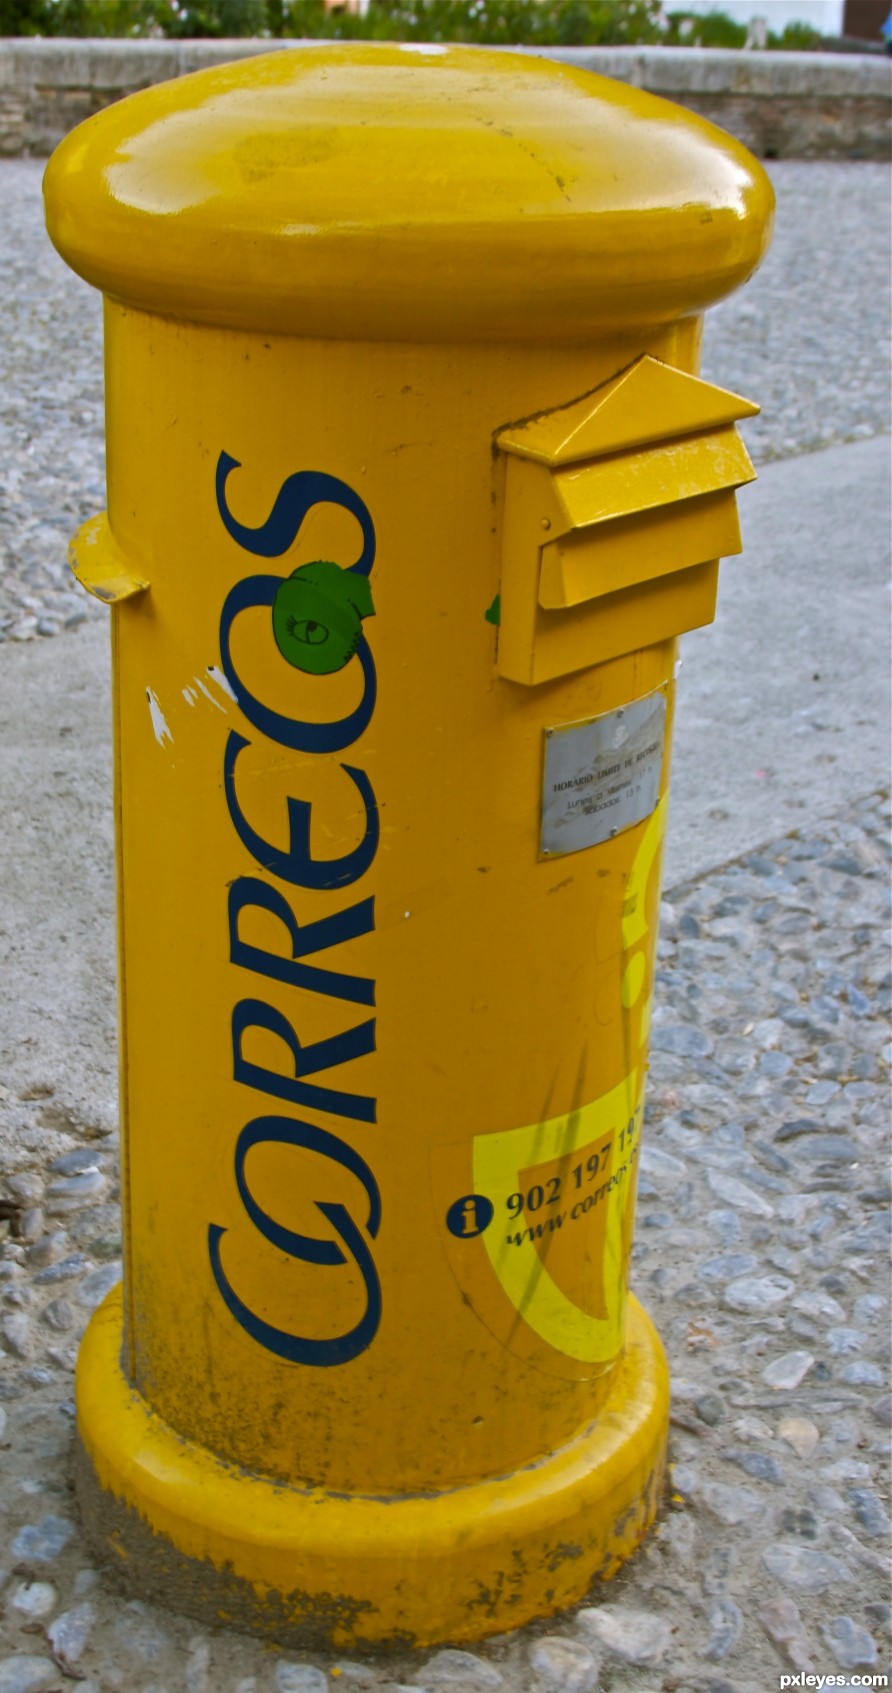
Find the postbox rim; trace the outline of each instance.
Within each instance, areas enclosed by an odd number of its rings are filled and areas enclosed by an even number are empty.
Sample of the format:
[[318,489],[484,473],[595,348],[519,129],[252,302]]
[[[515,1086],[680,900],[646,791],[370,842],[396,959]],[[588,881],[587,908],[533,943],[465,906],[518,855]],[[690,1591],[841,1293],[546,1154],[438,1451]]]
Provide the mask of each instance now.
[[44,184],[49,234],[68,264],[103,293],[136,309],[217,326],[356,340],[579,341],[626,326],[664,323],[700,312],[741,284],[758,265],[770,238],[773,192],[763,169],[739,142],[689,111],[630,86],[533,55],[474,48],[362,43],[293,47],[200,71],[131,95],[78,126],[55,151]]

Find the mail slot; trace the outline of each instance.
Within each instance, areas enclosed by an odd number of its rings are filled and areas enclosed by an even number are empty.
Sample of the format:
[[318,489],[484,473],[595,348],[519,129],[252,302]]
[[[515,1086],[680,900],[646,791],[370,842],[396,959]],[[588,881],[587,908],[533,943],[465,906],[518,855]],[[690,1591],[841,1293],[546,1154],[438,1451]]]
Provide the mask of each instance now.
[[756,475],[734,422],[757,412],[758,406],[644,354],[591,394],[496,434],[496,445],[503,460],[499,671],[509,679],[534,685],[710,623],[714,614],[719,559],[742,549],[734,490]]

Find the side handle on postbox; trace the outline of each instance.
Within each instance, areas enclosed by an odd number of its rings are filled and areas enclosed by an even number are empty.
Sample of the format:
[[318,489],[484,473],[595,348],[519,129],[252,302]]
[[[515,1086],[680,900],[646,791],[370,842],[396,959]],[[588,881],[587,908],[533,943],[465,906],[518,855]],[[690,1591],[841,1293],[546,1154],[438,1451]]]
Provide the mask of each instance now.
[[119,547],[110,527],[107,513],[103,512],[87,520],[70,541],[68,551],[69,566],[79,583],[92,595],[107,604],[113,604],[146,591],[149,586],[148,580],[136,571]]
[[742,550],[734,490],[756,476],[734,421],[758,413],[757,405],[645,355],[581,400],[496,432],[495,443],[503,466],[498,671],[506,679],[531,685],[586,668],[710,622],[714,618],[719,558]]

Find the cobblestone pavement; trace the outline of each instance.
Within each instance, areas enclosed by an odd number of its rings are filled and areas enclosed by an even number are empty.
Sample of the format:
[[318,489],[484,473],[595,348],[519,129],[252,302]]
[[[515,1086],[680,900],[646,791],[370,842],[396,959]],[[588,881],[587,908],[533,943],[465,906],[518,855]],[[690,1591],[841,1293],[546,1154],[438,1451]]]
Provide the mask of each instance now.
[[[757,463],[888,431],[889,170],[884,164],[784,162],[770,165],[779,200],[775,241],[762,269],[748,286],[707,316],[702,371],[707,378],[758,399],[764,414],[743,428]],[[104,507],[101,311],[97,295],[69,272],[51,248],[43,230],[39,161],[1,161],[0,166],[0,224],[4,231],[2,273],[5,327],[0,351],[0,639],[26,640],[56,634],[104,611],[71,585],[66,566],[67,541],[82,520]]]
[[[807,837],[791,836],[674,892],[663,910],[633,1282],[664,1337],[673,1376],[673,1486],[658,1527],[622,1574],[579,1610],[479,1647],[362,1663],[281,1654],[237,1634],[200,1632],[194,1623],[113,1595],[91,1566],[69,1491],[74,1355],[87,1315],[120,1274],[116,1135],[63,1122],[58,1155],[15,1162],[0,1185],[0,1436],[4,1478],[0,1492],[0,1693],[41,1693],[79,1675],[81,1693],[331,1693],[338,1689],[425,1688],[434,1693],[771,1693],[783,1675],[888,1673],[889,1186],[887,1148],[890,983],[887,801],[875,796],[854,815]],[[37,1122],[53,1125],[53,1099],[39,1085],[23,1091]]]

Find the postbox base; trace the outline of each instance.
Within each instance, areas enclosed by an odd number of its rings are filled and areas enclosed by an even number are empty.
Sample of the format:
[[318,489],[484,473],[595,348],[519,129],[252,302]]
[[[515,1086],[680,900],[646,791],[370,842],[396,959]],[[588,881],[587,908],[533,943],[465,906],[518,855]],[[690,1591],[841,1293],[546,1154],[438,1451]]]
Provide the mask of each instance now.
[[242,1628],[303,1648],[415,1647],[450,1640],[476,1640],[548,1615],[582,1599],[595,1579],[609,1579],[640,1542],[655,1515],[661,1494],[669,1410],[668,1374],[660,1339],[639,1303],[629,1300],[626,1352],[614,1373],[611,1396],[593,1424],[568,1445],[516,1473],[424,1497],[350,1497],[283,1485],[238,1469],[177,1435],[128,1384],[121,1370],[122,1306],[118,1287],[94,1314],[82,1343],[77,1370],[78,1488],[85,1526],[96,1552],[133,1591],[219,1626]]

